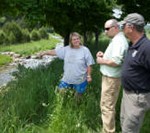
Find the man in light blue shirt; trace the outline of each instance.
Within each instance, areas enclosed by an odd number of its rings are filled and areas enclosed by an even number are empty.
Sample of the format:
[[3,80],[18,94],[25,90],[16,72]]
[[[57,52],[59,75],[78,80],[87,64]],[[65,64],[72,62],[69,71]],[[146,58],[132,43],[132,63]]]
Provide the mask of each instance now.
[[119,94],[121,81],[120,82],[121,70],[121,66],[123,62],[123,60],[128,48],[128,44],[126,39],[122,32],[120,32],[119,27],[117,20],[113,19],[109,19],[111,20],[106,21],[105,26],[105,32],[107,36],[111,38],[111,40],[105,52],[99,51],[96,56],[97,56],[97,63],[100,64],[100,71],[102,74],[102,84],[101,97],[100,104],[102,116],[103,127],[102,132],[105,133],[115,133],[115,107],[118,97]]

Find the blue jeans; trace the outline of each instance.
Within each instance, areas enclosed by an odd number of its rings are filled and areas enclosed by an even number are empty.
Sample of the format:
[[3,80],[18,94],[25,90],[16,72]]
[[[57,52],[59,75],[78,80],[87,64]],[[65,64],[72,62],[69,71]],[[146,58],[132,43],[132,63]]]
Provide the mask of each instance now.
[[63,81],[61,81],[58,87],[60,88],[58,89],[63,89],[72,88],[76,90],[77,92],[81,94],[85,92],[87,84],[88,84],[87,81],[85,81],[79,84],[69,84]]

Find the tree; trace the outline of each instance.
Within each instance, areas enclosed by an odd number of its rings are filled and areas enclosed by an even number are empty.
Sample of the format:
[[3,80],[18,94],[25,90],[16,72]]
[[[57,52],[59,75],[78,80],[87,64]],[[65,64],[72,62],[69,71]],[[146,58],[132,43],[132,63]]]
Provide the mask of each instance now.
[[[79,0],[28,0],[6,0],[8,5],[7,10],[8,8],[7,13],[11,13],[8,11],[12,10],[14,11],[14,15],[19,16],[24,16],[25,20],[26,18],[32,27],[36,26],[35,25],[39,27],[44,24],[45,25],[49,25],[55,28],[54,29],[54,30],[65,38],[64,43],[68,45],[69,36],[70,32],[75,31],[76,31],[84,35],[84,39],[86,43],[87,38],[86,33],[87,35],[87,32],[95,33],[96,39],[97,40],[98,40],[98,36],[104,23],[108,18],[112,17],[112,10],[115,4],[115,0],[85,0],[87,1]],[[6,1],[2,3],[6,6]]]
[[10,2],[9,0],[0,0],[0,14],[1,16],[5,14],[3,13],[13,12],[11,8],[9,7],[11,7]]
[[142,14],[147,22],[149,22],[150,20],[149,14],[150,10],[150,6],[148,5],[150,5],[150,1],[146,0],[148,1],[142,0],[132,0],[134,1],[128,0],[117,0],[118,5],[119,4],[122,4],[122,10],[124,13],[123,17],[124,16],[127,15],[125,14],[136,12]]
[[39,27],[46,23],[45,14],[44,9],[46,4],[45,3],[46,0],[1,0],[0,3],[0,15],[3,16],[10,16],[8,17],[13,16],[15,18],[19,18],[24,17],[27,21],[29,26],[32,27],[39,26]]
[[113,1],[110,2],[109,0],[85,0],[87,1],[79,0],[48,0],[46,11],[46,17],[49,23],[53,26],[54,26],[55,31],[62,35],[65,39],[65,41],[64,42],[68,44],[68,39],[70,32],[75,31],[82,32],[80,33],[84,34],[84,39],[86,42],[86,32],[92,32],[99,33],[100,30],[103,26],[104,22],[106,19],[111,17],[112,12],[112,8],[114,5]]

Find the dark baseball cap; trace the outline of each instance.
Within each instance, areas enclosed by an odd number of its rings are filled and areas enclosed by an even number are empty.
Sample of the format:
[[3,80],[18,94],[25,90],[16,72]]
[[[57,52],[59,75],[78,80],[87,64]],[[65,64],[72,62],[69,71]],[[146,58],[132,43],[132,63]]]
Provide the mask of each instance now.
[[131,13],[129,14],[125,17],[123,21],[122,21],[118,23],[122,25],[126,23],[134,24],[135,25],[144,27],[145,25],[145,21],[143,16],[137,13]]

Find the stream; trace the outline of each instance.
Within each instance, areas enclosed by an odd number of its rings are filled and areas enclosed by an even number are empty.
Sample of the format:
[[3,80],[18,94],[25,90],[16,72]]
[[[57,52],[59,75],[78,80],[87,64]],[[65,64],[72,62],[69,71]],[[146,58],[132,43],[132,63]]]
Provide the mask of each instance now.
[[[18,70],[17,69],[18,64],[20,64],[26,67],[27,68],[32,68],[32,69],[36,68],[40,65],[45,65],[49,63],[54,59],[57,57],[55,56],[48,56],[46,55],[42,57],[44,58],[40,59],[38,59],[37,60],[36,55],[31,56],[29,59],[23,58],[25,59],[19,58],[19,61],[17,62],[13,62],[6,66],[0,68],[0,88],[4,87],[5,86],[11,81],[15,78],[13,77],[12,73]],[[56,48],[62,47],[63,45],[63,40],[61,38],[57,38],[60,39],[60,44],[59,42],[56,46]]]

